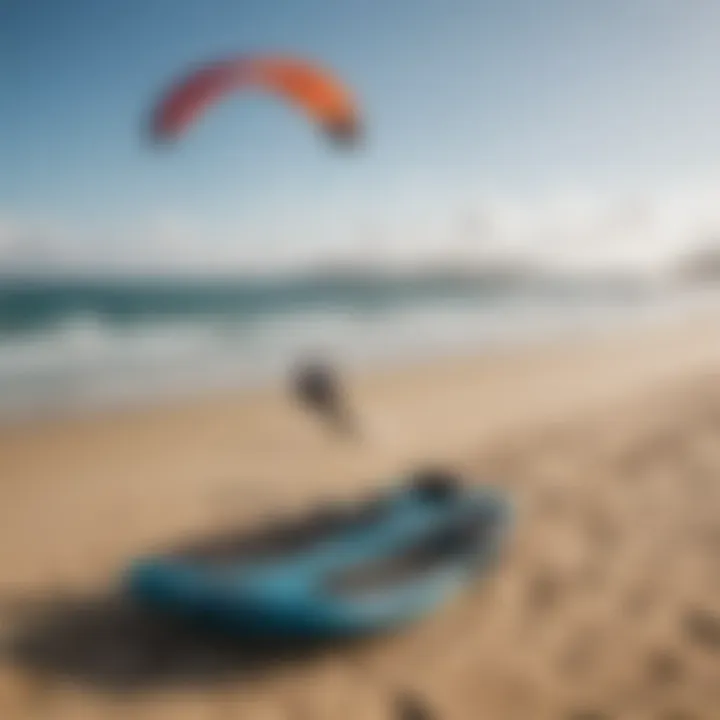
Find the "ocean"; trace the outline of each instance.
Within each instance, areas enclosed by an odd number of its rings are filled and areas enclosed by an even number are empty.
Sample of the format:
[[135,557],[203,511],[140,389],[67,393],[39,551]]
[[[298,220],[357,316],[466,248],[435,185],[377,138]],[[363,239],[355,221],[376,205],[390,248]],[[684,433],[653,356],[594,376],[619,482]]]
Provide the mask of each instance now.
[[326,275],[266,278],[202,279],[142,278],[127,279],[9,278],[0,281],[0,419],[8,421],[40,413],[72,412],[93,407],[139,403],[213,390],[229,390],[279,381],[297,361],[310,356],[326,358],[344,368],[403,362],[462,352],[477,352],[513,343],[547,341],[562,335],[591,332],[626,322],[646,319],[679,307],[675,295],[641,283],[545,276],[438,276],[394,277],[379,275],[357,276]]

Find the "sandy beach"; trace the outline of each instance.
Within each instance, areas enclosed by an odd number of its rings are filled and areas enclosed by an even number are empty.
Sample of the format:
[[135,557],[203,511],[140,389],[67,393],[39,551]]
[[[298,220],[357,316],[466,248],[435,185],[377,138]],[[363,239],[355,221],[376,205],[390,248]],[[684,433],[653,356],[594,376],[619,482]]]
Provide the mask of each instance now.
[[[350,393],[367,432],[362,442],[340,442],[291,402],[283,389],[212,397],[175,405],[3,428],[0,433],[0,712],[2,720],[133,718],[288,720],[532,719],[603,720],[611,718],[695,720],[720,717],[720,317],[710,312],[660,325],[539,347],[503,351],[348,377]],[[509,489],[517,506],[517,528],[502,563],[492,576],[426,621],[392,638],[310,652],[251,652],[134,625],[111,596],[118,572],[133,555],[234,525],[292,512],[324,499],[361,495],[426,461],[450,462],[474,478]],[[427,715],[401,707],[408,695]]]

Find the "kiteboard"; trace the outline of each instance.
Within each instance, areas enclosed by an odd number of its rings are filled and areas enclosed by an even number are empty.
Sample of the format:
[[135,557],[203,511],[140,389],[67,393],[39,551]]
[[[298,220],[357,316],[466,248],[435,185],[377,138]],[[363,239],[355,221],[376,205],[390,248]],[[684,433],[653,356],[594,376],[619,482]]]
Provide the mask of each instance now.
[[317,637],[348,636],[380,632],[403,626],[431,612],[487,572],[501,551],[511,523],[511,503],[503,493],[488,486],[464,485],[445,475],[428,473],[403,482],[363,503],[340,505],[330,511],[260,533],[252,533],[211,546],[179,553],[140,558],[131,565],[126,576],[126,588],[134,600],[145,607],[226,632],[249,636]]

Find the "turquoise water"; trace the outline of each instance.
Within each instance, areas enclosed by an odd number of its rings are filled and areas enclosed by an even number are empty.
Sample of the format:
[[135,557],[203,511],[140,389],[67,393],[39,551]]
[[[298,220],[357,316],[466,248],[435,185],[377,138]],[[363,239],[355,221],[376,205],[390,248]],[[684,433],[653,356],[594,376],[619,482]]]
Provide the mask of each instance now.
[[0,280],[0,336],[46,330],[73,318],[92,316],[105,325],[126,326],[145,322],[183,318],[205,319],[209,318],[250,322],[281,314],[300,314],[330,307],[347,312],[381,312],[422,303],[462,302],[491,304],[526,298],[537,300],[565,299],[572,302],[614,299],[635,299],[639,290],[625,285],[622,293],[616,285],[596,283],[592,285],[549,278],[416,278],[369,277],[362,278],[317,277],[217,280],[147,279],[12,279]]
[[254,384],[277,378],[305,354],[320,354],[346,366],[427,356],[582,329],[651,306],[658,299],[640,286],[540,277],[408,278],[307,276],[290,278],[203,280],[177,279],[72,279],[8,278],[0,281],[0,413],[9,416],[46,409],[65,409],[201,390]]

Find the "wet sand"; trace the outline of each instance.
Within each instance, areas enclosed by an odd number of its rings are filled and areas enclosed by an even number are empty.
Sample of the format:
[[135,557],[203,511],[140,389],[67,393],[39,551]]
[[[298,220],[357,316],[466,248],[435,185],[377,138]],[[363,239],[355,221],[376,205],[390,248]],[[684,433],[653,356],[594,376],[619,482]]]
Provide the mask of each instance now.
[[[720,336],[717,316],[706,314],[659,327],[619,332],[610,337],[452,360],[349,378],[350,392],[367,433],[361,442],[338,441],[279,391],[211,397],[177,406],[4,428],[0,435],[0,719],[84,719],[104,718],[377,720],[516,718],[695,720],[720,717]],[[508,488],[517,503],[517,529],[497,572],[426,621],[395,636],[362,643],[313,648],[248,646],[151,624],[131,612],[113,596],[114,578],[131,556],[232,526],[254,523],[339,497],[354,497],[426,461],[449,462],[477,479]]]

